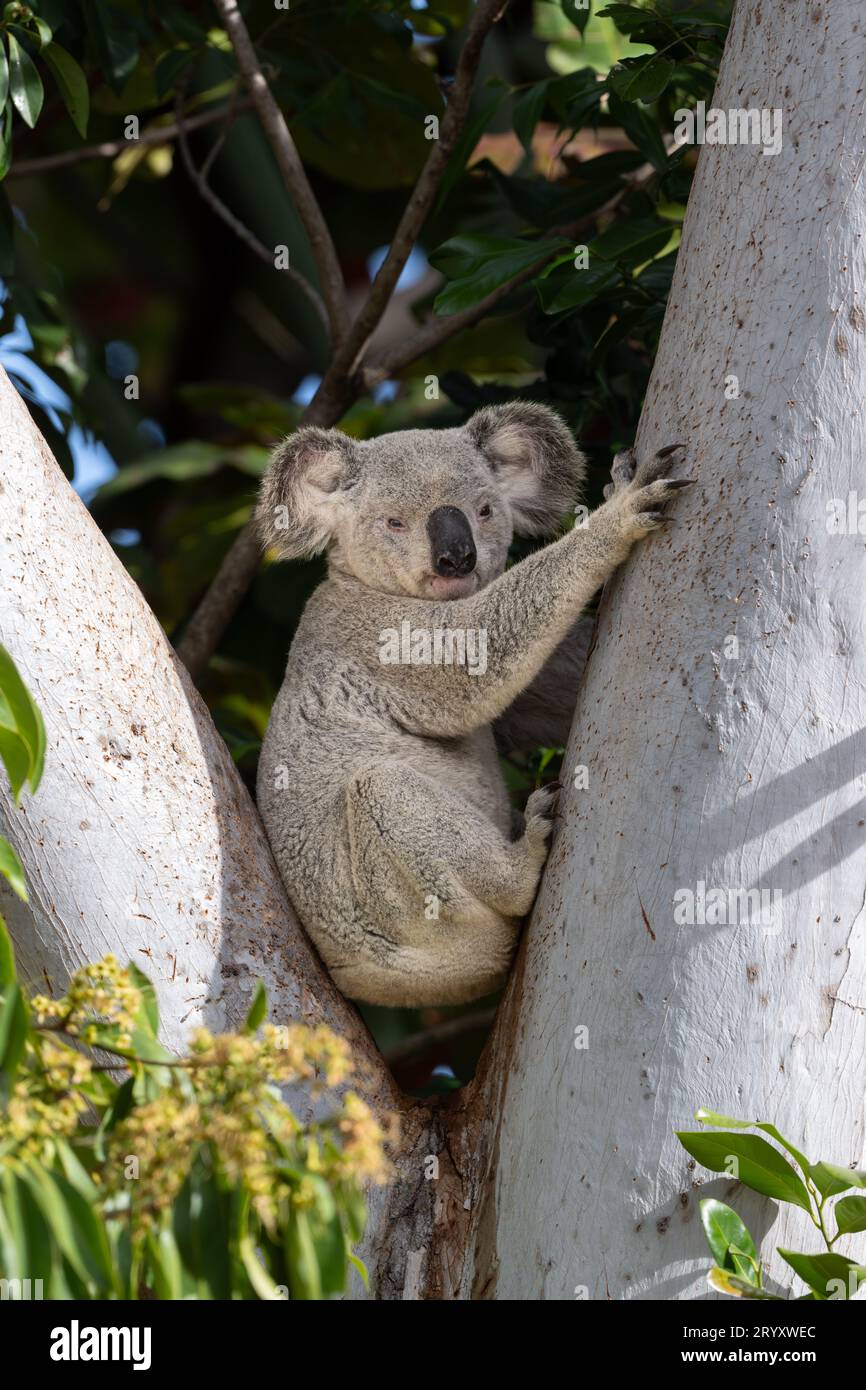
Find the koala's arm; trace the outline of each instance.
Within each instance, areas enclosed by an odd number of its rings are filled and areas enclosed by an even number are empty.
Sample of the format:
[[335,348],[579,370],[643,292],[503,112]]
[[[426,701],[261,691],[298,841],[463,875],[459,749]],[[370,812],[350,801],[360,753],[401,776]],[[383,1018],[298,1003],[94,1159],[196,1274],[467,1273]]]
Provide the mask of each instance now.
[[416,603],[411,610],[412,625],[479,631],[486,633],[486,671],[473,674],[467,665],[390,665],[381,667],[381,681],[388,689],[395,716],[410,732],[437,737],[457,737],[497,720],[531,683],[565,637],[591,597],[625,559],[636,541],[664,523],[663,508],[689,480],[670,480],[665,476],[673,462],[673,449],[667,449],[636,469],[631,451],[614,465],[612,493],[584,524],[511,568],[474,596],[441,604]]
[[583,616],[577,621],[534,678],[494,723],[494,734],[500,752],[566,745],[571,728],[578,685],[586,665],[595,625],[594,618]]

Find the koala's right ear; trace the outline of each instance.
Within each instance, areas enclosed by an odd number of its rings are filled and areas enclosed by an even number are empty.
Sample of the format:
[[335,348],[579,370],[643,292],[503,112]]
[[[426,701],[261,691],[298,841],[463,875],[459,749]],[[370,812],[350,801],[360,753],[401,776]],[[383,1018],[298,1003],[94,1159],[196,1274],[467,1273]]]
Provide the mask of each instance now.
[[323,551],[331,539],[345,493],[357,480],[359,472],[358,452],[354,441],[340,431],[308,426],[287,437],[275,450],[262,482],[255,517],[263,545],[277,550],[282,559],[307,558]]

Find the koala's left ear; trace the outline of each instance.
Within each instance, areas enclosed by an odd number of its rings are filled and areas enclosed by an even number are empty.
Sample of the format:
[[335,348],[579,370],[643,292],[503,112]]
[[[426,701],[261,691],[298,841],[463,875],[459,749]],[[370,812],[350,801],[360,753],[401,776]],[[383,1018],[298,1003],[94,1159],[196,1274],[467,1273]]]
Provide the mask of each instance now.
[[475,413],[465,426],[477,448],[485,454],[512,509],[515,531],[525,535],[544,535],[554,531],[568,509],[574,506],[585,471],[585,459],[576,447],[570,432],[561,419],[548,407],[535,403],[518,401],[499,406],[487,406]]

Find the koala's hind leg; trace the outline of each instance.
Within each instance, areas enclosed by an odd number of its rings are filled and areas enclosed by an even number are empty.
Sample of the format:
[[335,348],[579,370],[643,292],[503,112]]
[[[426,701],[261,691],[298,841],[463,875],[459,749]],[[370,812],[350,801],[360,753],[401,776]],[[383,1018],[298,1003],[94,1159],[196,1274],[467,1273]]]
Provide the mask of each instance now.
[[527,802],[525,831],[517,841],[510,841],[473,804],[422,773],[393,759],[355,772],[348,787],[347,809],[352,869],[357,894],[385,920],[406,910],[405,891],[413,889],[418,907],[435,899],[450,920],[470,924],[479,903],[507,918],[523,917],[531,908],[545,859],[559,792],[559,783],[534,792]]

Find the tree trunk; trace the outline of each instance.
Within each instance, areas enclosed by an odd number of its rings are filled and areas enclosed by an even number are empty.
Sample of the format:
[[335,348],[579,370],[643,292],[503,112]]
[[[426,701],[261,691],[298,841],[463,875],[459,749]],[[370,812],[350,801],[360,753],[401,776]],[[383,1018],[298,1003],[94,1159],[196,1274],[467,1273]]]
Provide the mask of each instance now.
[[[754,146],[707,147],[701,154],[667,317],[639,434],[639,454],[680,439],[688,444],[687,472],[700,480],[677,506],[673,527],[640,547],[607,596],[575,720],[565,775],[565,811],[526,944],[521,992],[500,1024],[514,1036],[489,1196],[478,1222],[482,1263],[473,1276],[493,1297],[513,1299],[589,1298],[685,1298],[706,1294],[707,1253],[696,1209],[699,1191],[730,1201],[762,1236],[771,1271],[786,1287],[798,1282],[773,1252],[776,1245],[819,1250],[809,1219],[696,1170],[674,1136],[702,1105],[730,1115],[771,1120],[812,1158],[862,1165],[866,1082],[866,922],[863,863],[866,811],[864,540],[866,525],[831,534],[826,519],[859,483],[866,454],[866,186],[862,177],[866,130],[863,72],[864,15],[859,0],[776,5],[740,0],[713,105],[782,108],[785,126],[781,154],[765,156]],[[734,898],[725,925],[700,925],[700,883],[709,888],[767,890],[769,914],[748,916]],[[695,926],[682,923],[684,891],[697,897]],[[579,765],[588,767],[588,791],[570,786]],[[725,398],[729,377],[738,378],[739,398]]]

